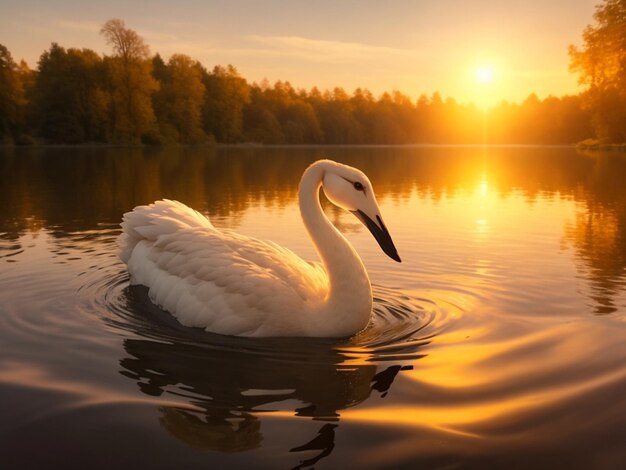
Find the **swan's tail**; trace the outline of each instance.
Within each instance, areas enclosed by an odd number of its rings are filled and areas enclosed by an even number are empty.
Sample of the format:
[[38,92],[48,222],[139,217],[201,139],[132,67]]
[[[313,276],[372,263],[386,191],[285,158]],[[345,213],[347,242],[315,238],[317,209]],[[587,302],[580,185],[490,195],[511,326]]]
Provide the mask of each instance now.
[[119,248],[119,257],[123,262],[127,263],[134,248],[139,241],[144,240],[154,241],[161,235],[172,233],[184,228],[199,227],[212,228],[210,221],[203,215],[180,202],[164,199],[149,205],[135,207],[132,211],[125,213],[121,225],[123,231],[118,240]]

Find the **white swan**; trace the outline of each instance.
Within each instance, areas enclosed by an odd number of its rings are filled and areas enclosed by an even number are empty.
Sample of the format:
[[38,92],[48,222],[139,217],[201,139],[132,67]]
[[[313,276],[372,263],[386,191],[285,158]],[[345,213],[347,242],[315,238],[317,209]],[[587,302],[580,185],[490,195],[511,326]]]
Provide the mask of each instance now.
[[216,229],[205,216],[176,201],[164,200],[145,206],[139,206],[124,215],[120,240],[120,259],[127,264],[132,284],[146,285],[152,301],[171,313],[185,326],[198,327],[219,334],[263,337],[278,336],[344,337],[358,332],[367,326],[372,312],[372,294],[369,278],[361,259],[350,244],[325,216],[319,201],[319,190],[321,186],[331,202],[355,214],[372,233],[385,253],[398,262],[400,258],[381,217],[372,186],[366,175],[357,169],[328,160],[320,160],[309,166],[303,174],[299,189],[299,201],[301,216],[323,264],[309,264],[288,249],[229,231]]

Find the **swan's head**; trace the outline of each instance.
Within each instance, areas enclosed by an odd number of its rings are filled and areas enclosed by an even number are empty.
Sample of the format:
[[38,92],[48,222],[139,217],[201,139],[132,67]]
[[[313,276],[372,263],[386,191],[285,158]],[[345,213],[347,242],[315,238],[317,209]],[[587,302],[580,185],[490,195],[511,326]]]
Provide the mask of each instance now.
[[364,173],[355,168],[333,162],[334,164],[326,169],[322,183],[323,190],[328,199],[334,204],[353,213],[371,232],[384,252],[397,262],[402,262],[389,233],[383,221],[375,196],[371,182]]

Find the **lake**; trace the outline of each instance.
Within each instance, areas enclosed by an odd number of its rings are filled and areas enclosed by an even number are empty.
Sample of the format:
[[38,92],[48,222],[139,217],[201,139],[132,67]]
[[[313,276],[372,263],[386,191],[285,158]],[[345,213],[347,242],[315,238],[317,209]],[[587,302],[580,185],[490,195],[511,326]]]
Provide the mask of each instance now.
[[[0,149],[0,467],[5,468],[379,468],[535,467],[620,468],[626,455],[626,154],[582,153],[567,147],[434,147],[366,148],[104,148]],[[391,261],[355,217],[322,200],[327,215],[358,250],[368,270],[375,294],[373,321],[366,331],[347,339],[248,339],[216,335],[182,326],[150,303],[144,287],[130,287],[126,268],[115,256],[122,213],[161,198],[177,199],[209,216],[215,225],[284,245],[310,261],[317,257],[301,222],[296,198],[299,179],[306,166],[318,158],[330,158],[363,169],[373,183],[385,222],[404,262]]]

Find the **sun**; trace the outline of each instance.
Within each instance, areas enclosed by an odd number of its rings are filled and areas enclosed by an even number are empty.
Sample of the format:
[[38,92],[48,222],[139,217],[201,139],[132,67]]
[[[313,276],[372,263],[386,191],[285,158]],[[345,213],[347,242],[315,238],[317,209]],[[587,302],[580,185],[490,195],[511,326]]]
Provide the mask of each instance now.
[[492,82],[493,78],[493,70],[492,68],[487,66],[483,66],[483,67],[478,68],[476,72],[476,80],[480,83],[486,84]]

